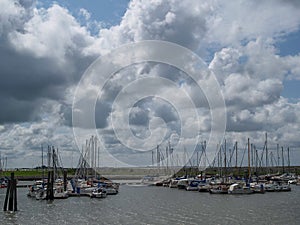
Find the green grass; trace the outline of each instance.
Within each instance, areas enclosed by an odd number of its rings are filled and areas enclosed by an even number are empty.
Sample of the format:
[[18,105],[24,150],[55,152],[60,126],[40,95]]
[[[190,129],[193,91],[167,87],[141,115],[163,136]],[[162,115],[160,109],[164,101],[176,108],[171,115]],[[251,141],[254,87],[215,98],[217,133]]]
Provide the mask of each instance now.
[[[150,175],[156,173],[156,168],[149,169],[151,168],[101,168],[99,172],[102,176],[109,175]],[[14,172],[15,176],[20,177],[42,177],[43,172],[42,169],[32,169],[24,170],[19,169],[15,170],[11,170],[5,171],[0,172],[0,178],[5,176],[10,177],[11,172]],[[201,172],[196,168],[183,168],[177,172],[177,176],[182,176],[186,174],[193,175],[197,175]],[[227,174],[231,174],[241,176],[247,175],[247,168],[227,168]],[[207,174],[214,175],[220,172],[218,168],[208,168],[205,172]],[[290,171],[300,175],[300,166],[295,166],[291,167]],[[77,169],[68,169],[67,173],[69,177],[70,176],[74,175]],[[270,168],[270,173],[276,173],[278,170],[278,168]],[[258,174],[265,174],[267,173],[263,170]],[[47,176],[47,170],[43,173]],[[223,167],[223,173],[225,171]]]
[[[12,172],[14,172],[14,175],[18,177],[42,177],[43,173],[44,172],[40,169],[33,169],[29,170],[12,170],[4,171],[0,172],[0,177],[4,177],[5,176],[10,177]],[[68,175],[75,174],[75,169],[68,169]],[[47,170],[44,171],[45,176],[47,176]]]

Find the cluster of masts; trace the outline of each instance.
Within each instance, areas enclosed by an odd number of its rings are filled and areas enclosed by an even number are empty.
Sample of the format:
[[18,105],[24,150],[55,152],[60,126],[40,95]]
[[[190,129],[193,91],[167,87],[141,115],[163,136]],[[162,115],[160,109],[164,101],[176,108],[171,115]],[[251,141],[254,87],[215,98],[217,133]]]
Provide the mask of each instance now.
[[96,136],[91,136],[90,139],[87,139],[85,144],[86,145],[82,147],[82,152],[80,155],[79,164],[78,162],[77,169],[75,175],[75,177],[87,177],[90,175],[96,176],[100,174],[98,174],[98,170],[100,166],[100,147],[98,144],[98,140]]
[[[277,159],[275,158],[274,151],[268,148],[267,134],[265,134],[265,141],[264,146],[261,152],[256,148],[255,144],[251,143],[249,137],[247,143],[244,149],[241,156],[238,158],[238,144],[236,141],[232,150],[227,148],[226,141],[225,139],[224,144],[219,146],[218,149],[219,149],[210,167],[216,168],[214,167],[220,168],[220,172],[222,175],[222,168],[226,174],[228,168],[241,168],[245,165],[244,161],[248,162],[247,163],[249,177],[253,173],[257,174],[258,172],[263,170],[263,172],[267,174],[275,171],[270,171],[277,167],[277,171],[282,170],[282,173],[286,172],[285,169],[285,155],[284,147],[279,148],[279,144],[277,144],[276,152],[277,154]],[[288,146],[287,151],[287,163],[288,171],[290,171],[290,149]],[[240,159],[240,163],[238,165],[238,159]],[[247,158],[247,160],[244,159]]]
[[258,149],[254,143],[251,143],[249,138],[243,150],[238,148],[238,142],[235,142],[233,148],[228,148],[225,138],[223,143],[218,145],[212,161],[210,162],[207,153],[207,148],[206,141],[201,142],[193,154],[190,157],[185,149],[180,157],[174,150],[169,141],[164,152],[160,145],[157,146],[156,151],[152,151],[152,166],[157,169],[158,173],[170,174],[170,172],[174,171],[180,167],[198,168],[199,171],[203,171],[207,168],[218,168],[220,175],[229,173],[231,168],[239,172],[244,167],[248,167],[248,175],[257,174],[260,172],[267,174],[277,169],[277,172],[281,171],[283,173],[289,171],[291,166],[290,159],[290,148],[279,147],[279,144],[277,144],[276,152],[268,147],[268,138],[266,132],[264,145],[262,149]]
[[[48,144],[46,156],[47,156],[47,169],[53,171],[54,171],[54,174],[56,180],[61,174],[63,169],[63,167],[62,160],[59,154],[58,148],[54,149],[56,148],[53,146],[49,146]],[[45,176],[44,171],[45,166],[44,165],[44,150],[42,145],[42,161],[43,177]]]
[[0,152],[0,172],[5,171],[7,167],[7,157],[2,157]]

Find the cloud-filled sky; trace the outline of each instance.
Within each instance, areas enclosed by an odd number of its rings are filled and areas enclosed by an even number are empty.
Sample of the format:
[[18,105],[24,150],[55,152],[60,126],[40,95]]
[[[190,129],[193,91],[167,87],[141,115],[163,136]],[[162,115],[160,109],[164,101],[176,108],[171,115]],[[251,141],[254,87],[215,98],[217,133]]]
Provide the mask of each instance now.
[[[217,80],[226,105],[226,130],[225,137],[230,146],[237,140],[244,147],[248,137],[261,153],[267,131],[269,149],[276,155],[276,145],[290,148],[292,156],[291,164],[300,164],[300,4],[297,0],[229,1],[216,0],[206,1],[193,0],[187,1],[165,0],[80,1],[62,0],[53,1],[25,0],[0,0],[0,156],[8,158],[8,167],[30,167],[40,165],[41,146],[53,145],[59,148],[65,166],[77,166],[78,152],[82,147],[75,144],[72,128],[72,106],[76,88],[85,71],[94,60],[123,45],[146,40],[158,40],[171,42],[187,48],[202,58]],[[170,139],[174,148],[189,148],[195,139],[195,132],[201,140],[207,140],[212,126],[212,119],[206,94],[188,75],[172,66],[153,62],[146,62],[129,66],[112,75],[105,85],[95,107],[95,121],[98,133],[106,150],[118,160],[113,162],[106,153],[102,155],[101,164],[110,166],[123,165],[147,165],[151,163],[151,152],[136,151],[127,147],[131,145],[130,134],[141,140],[141,150],[155,145],[163,138],[162,149]],[[133,103],[128,116],[123,108],[129,101],[128,85],[144,77],[168,80],[175,85],[165,85],[161,83],[141,82],[134,89],[135,93],[147,92],[149,88],[154,94]],[[128,143],[122,143],[118,138],[114,129],[122,130],[121,118],[127,115],[131,131],[123,134]],[[192,118],[183,92],[189,95],[198,114],[196,118]],[[183,125],[191,132],[182,137],[183,146],[176,146]],[[89,135],[89,127],[82,123],[82,146]],[[124,92],[128,99],[124,98],[120,104],[114,107],[117,95]],[[161,96],[170,96],[175,103],[167,101]],[[208,87],[213,95],[216,91],[207,83]],[[82,99],[82,105],[87,104],[88,99]],[[215,152],[216,146],[208,151]],[[150,135],[152,142],[147,142]]]

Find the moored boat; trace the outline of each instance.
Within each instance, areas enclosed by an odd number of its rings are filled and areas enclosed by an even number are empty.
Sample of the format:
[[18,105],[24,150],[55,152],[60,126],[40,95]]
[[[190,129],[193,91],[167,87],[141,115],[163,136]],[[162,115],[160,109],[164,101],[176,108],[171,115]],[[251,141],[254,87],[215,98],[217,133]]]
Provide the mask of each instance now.
[[228,190],[228,194],[252,194],[255,192],[249,187],[251,186],[247,186],[244,184],[240,183],[236,183],[231,185],[230,185]]
[[209,193],[212,194],[228,194],[228,189],[229,189],[227,185],[217,185],[213,186],[213,187],[209,189]]
[[287,191],[291,191],[291,189],[290,184],[280,183],[269,183],[265,184],[265,191],[269,192],[273,192],[277,191],[275,192]]
[[177,184],[177,188],[180,189],[186,189],[188,185],[189,180],[187,179],[180,179]]
[[36,200],[45,200],[47,197],[47,192],[46,188],[41,188],[36,191],[36,195],[35,196]]
[[69,197],[68,194],[68,192],[66,191],[64,191],[64,187],[62,186],[57,186],[55,187],[54,188],[54,194],[53,194],[55,199],[65,199]]
[[260,183],[252,183],[251,182],[250,187],[253,191],[255,193],[261,193],[261,194],[265,193],[265,189],[264,184]]
[[206,183],[200,183],[198,186],[198,191],[201,192],[209,192],[209,191],[212,187],[210,184]]
[[90,196],[92,198],[105,198],[107,195],[106,189],[103,187],[96,187],[98,188],[94,188],[91,193]]
[[201,180],[189,180],[188,183],[187,187],[186,185],[186,190],[189,191],[198,191],[198,186],[201,182]]
[[170,183],[169,184],[169,188],[177,188],[178,182],[180,180],[175,179],[171,179]]

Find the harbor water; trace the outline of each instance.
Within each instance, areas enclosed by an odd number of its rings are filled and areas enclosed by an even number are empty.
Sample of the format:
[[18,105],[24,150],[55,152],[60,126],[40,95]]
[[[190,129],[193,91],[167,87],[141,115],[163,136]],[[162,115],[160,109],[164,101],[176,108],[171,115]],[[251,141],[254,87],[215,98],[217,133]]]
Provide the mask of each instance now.
[[[52,202],[40,201],[30,198],[26,196],[27,188],[18,188],[18,212],[0,212],[0,224],[23,224],[27,225],[36,224],[129,224],[131,225],[136,224],[206,224],[241,224],[245,225],[249,224],[284,225],[300,224],[300,186],[292,186],[292,192],[270,192],[263,194],[241,195],[213,195],[208,193],[190,192],[184,190],[172,189],[163,187],[145,186],[137,186],[121,185],[119,194],[102,199],[93,199],[86,197],[72,197],[62,200],[57,199]],[[0,206],[3,206],[6,189],[0,189]]]

